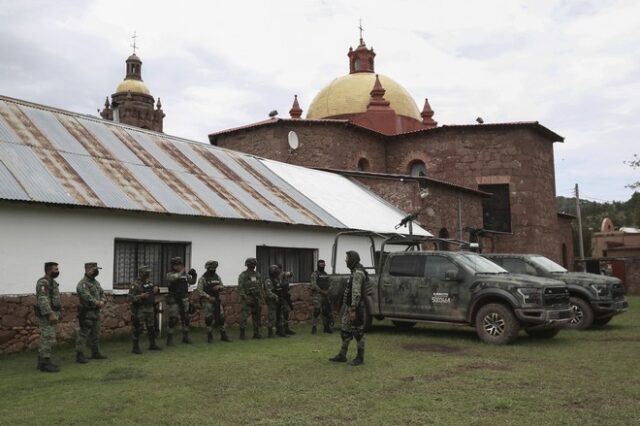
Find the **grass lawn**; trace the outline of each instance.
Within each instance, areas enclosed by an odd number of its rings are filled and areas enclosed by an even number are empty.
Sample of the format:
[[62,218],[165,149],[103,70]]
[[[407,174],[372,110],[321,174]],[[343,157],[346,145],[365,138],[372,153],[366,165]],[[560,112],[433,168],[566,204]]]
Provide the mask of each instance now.
[[[72,346],[59,347],[54,358],[63,371],[48,375],[35,370],[35,352],[0,357],[0,424],[12,425],[25,424],[250,424],[254,425],[357,424],[413,424],[510,425],[514,424],[557,425],[640,425],[640,297],[630,297],[631,309],[602,328],[583,332],[564,331],[551,341],[532,340],[523,333],[513,345],[498,347],[480,343],[472,329],[426,325],[402,332],[387,324],[378,325],[367,336],[366,365],[356,367],[326,361],[339,349],[339,334],[310,336],[308,324],[295,327],[299,335],[286,339],[237,341],[237,329],[231,328],[232,343],[204,344],[205,333],[193,332],[194,346],[180,344],[157,353],[131,354],[129,340],[121,339],[104,342],[103,349],[110,359],[76,365]],[[352,342],[348,358],[352,358],[356,348]]]

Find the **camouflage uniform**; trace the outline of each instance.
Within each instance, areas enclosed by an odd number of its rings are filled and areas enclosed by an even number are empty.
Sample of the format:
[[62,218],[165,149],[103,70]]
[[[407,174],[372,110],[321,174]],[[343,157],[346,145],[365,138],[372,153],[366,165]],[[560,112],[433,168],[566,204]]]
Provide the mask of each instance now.
[[[351,275],[347,284],[344,290],[341,320],[341,336],[342,342],[341,349],[338,355],[330,360],[336,362],[345,362],[348,349],[351,340],[355,338],[357,342],[357,355],[352,362],[352,365],[361,365],[364,361],[364,355],[365,343],[364,332],[365,304],[363,295],[368,277],[362,265],[359,263],[360,259],[358,253],[350,250],[347,254],[347,265],[351,271]],[[356,318],[352,321],[352,314]]]
[[155,293],[158,287],[149,280],[148,275],[151,271],[149,267],[142,265],[139,269],[140,276],[132,282],[129,291],[128,296],[131,306],[132,318],[132,327],[133,353],[141,354],[142,352],[139,346],[139,340],[146,326],[149,341],[149,350],[160,350],[155,341],[156,337],[156,331],[155,327],[156,317],[156,306]]
[[276,315],[277,321],[277,327],[281,329],[285,335],[295,335],[296,333],[289,328],[289,317],[292,309],[290,291],[290,281],[292,276],[291,272],[281,272],[280,279],[280,287],[276,289],[276,295],[278,295],[278,307]]
[[[268,309],[268,319],[267,321],[268,337],[273,337],[273,329],[276,325],[280,326],[278,317],[277,316],[278,312],[279,298],[275,290],[280,287],[280,283],[279,278],[277,276],[267,278],[264,283],[264,287],[265,297]],[[280,336],[280,330],[278,327],[278,333]]]
[[213,342],[213,328],[219,328],[222,341],[230,341],[226,333],[224,310],[220,298],[220,294],[224,287],[221,279],[217,273],[209,270],[210,267],[217,268],[219,262],[213,261],[209,261],[204,265],[207,270],[198,281],[197,289],[200,296],[200,301],[201,305],[204,309],[205,322],[207,329],[207,334],[208,342]]
[[[83,355],[87,342],[91,348],[93,359],[100,359],[107,358],[100,353],[99,346],[100,328],[101,324],[99,303],[103,302],[104,296],[104,292],[100,284],[96,279],[85,274],[79,282],[76,289],[80,302],[78,317],[79,321],[79,329],[76,340],[77,361],[81,363],[86,362]],[[85,269],[91,265],[98,269],[95,263],[85,264]]]
[[[328,293],[329,287],[329,276],[323,269],[325,268],[319,269],[313,272],[310,279],[312,291],[312,298],[314,309],[312,319],[312,333],[316,333],[319,318],[321,315],[325,333],[332,333],[331,329],[333,321],[333,315],[330,297]],[[320,265],[320,261],[317,263]]]
[[[238,291],[242,305],[240,324],[240,336],[243,340],[249,313],[252,317],[254,334],[254,338],[261,338],[259,330],[261,323],[261,304],[265,302],[261,284],[261,278],[259,273],[254,270],[247,269],[240,274],[238,278]],[[257,261],[253,258],[249,258],[245,263],[246,267],[250,264],[256,265]]]
[[[168,283],[168,293],[166,297],[166,302],[168,314],[167,341],[167,346],[173,345],[173,336],[175,328],[179,323],[182,325],[182,343],[191,343],[188,336],[191,317],[188,288],[188,284],[195,284],[197,277],[194,270],[192,268],[188,273],[183,270],[179,272],[171,271],[166,274],[166,279]],[[171,261],[172,265],[183,265],[181,258],[173,258]]]
[[[56,343],[56,334],[55,325],[49,323],[48,316],[53,312],[59,320],[61,316],[61,304],[59,290],[59,286],[55,279],[44,276],[37,281],[36,288],[36,314],[39,323],[40,337],[38,349],[39,362],[38,363],[38,369],[45,371],[55,372],[58,366],[53,365],[50,360],[52,348]],[[49,364],[54,369],[48,369]]]

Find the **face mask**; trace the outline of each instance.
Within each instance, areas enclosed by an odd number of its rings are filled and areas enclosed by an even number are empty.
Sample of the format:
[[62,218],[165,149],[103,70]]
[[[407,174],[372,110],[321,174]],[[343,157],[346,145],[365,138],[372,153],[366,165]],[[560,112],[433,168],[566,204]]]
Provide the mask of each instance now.
[[98,276],[99,274],[99,270],[96,269],[94,273],[93,272],[93,276],[94,278]]
[[59,275],[60,273],[58,272],[60,271],[51,273],[51,277],[53,278],[57,278]]

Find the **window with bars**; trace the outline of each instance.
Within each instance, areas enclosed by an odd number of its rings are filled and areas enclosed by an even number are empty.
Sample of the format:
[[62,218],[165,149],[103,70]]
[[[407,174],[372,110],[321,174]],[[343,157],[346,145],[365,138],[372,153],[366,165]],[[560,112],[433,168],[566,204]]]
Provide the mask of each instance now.
[[114,253],[114,274],[113,289],[127,289],[132,281],[137,277],[138,267],[142,265],[146,265],[150,266],[152,271],[150,279],[161,286],[166,286],[166,274],[170,269],[170,259],[174,257],[180,257],[184,260],[186,268],[190,269],[191,246],[191,242],[172,242],[140,240],[116,239]]
[[479,185],[478,189],[484,192],[491,193],[491,197],[482,200],[483,214],[483,228],[489,230],[504,232],[511,232],[511,218],[510,207],[509,184],[494,184],[492,185]]
[[311,274],[314,270],[318,255],[318,249],[293,248],[257,246],[256,251],[258,264],[257,269],[263,278],[268,277],[268,270],[270,265],[278,264],[282,265],[284,271],[290,271],[294,274],[291,282],[309,282]]

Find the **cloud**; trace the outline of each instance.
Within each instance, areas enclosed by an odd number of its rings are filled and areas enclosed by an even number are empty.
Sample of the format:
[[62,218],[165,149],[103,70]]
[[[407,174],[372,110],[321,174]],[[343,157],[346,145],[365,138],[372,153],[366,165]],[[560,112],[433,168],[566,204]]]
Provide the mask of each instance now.
[[617,0],[607,2],[554,0],[544,2],[487,0],[482,2],[452,1],[300,1],[186,2],[105,0],[83,1],[0,1],[0,86],[3,94],[94,115],[124,76],[124,61],[130,52],[131,34],[136,29],[144,79],[154,96],[162,97],[166,132],[201,141],[211,132],[264,119],[270,110],[276,109],[285,116],[296,93],[305,111],[316,93],[334,78],[348,72],[347,50],[358,43],[358,18],[363,18],[366,44],[376,47],[376,69],[400,82],[415,98],[419,107],[427,96],[440,124],[469,123],[480,115],[488,122],[537,120],[567,138],[565,144],[556,144],[556,178],[559,195],[578,182],[585,192],[602,199],[627,199],[631,192],[624,185],[637,179],[637,173],[623,164],[637,148],[640,77],[640,30],[636,22],[640,12],[640,2]]

